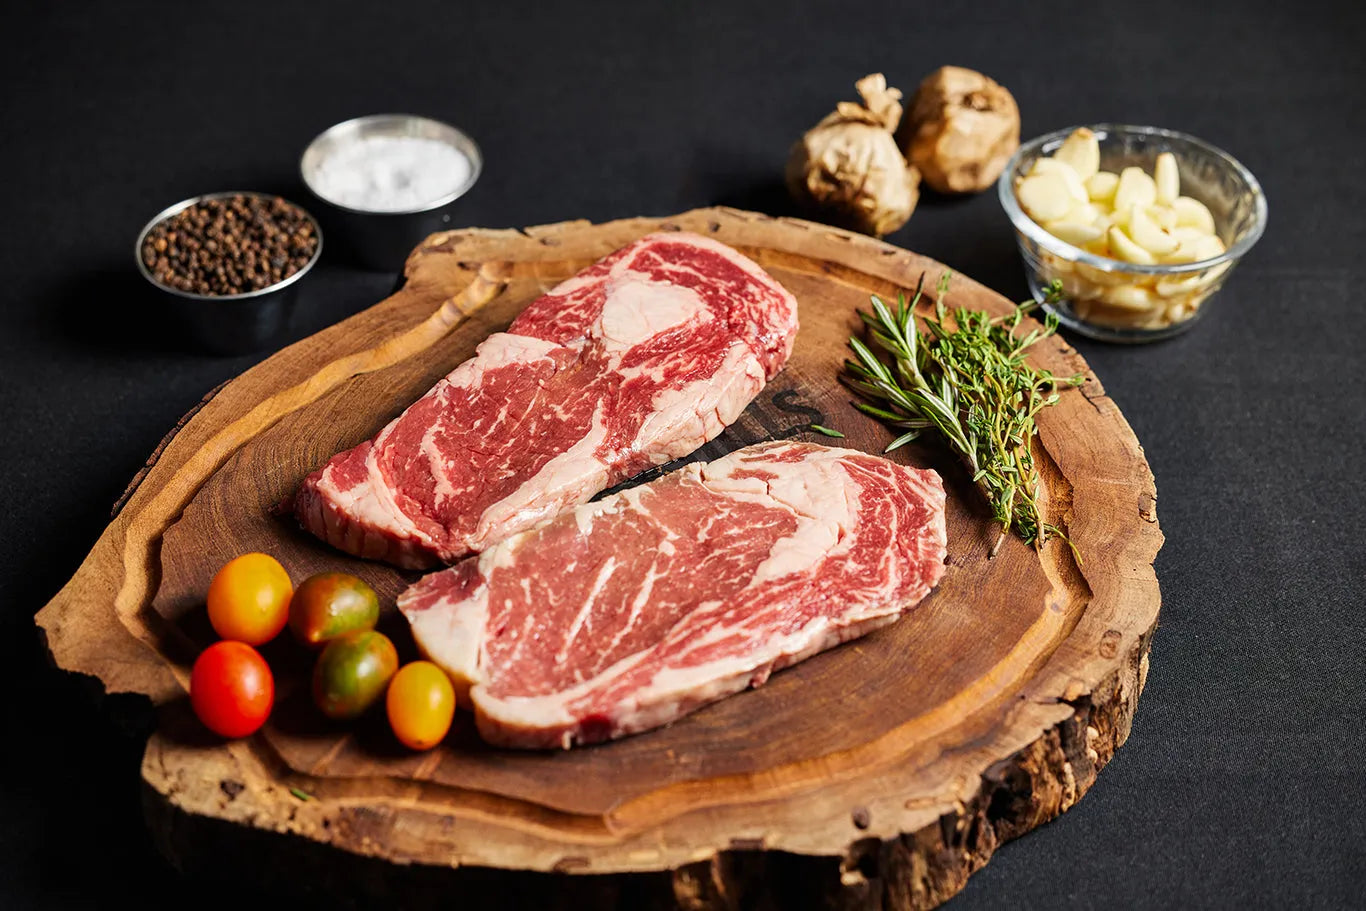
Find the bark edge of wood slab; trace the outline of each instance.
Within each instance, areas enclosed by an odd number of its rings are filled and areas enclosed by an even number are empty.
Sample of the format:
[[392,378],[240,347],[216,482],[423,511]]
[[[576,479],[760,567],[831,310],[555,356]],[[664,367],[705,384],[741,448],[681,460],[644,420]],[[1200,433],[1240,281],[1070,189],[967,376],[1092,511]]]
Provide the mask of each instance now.
[[[331,452],[369,436],[539,293],[593,260],[649,231],[685,229],[714,236],[754,258],[798,295],[802,325],[793,359],[736,426],[700,451],[708,459],[758,438],[801,436],[878,453],[891,436],[855,411],[835,377],[868,292],[892,296],[927,271],[929,288],[943,265],[880,241],[810,222],[713,208],[595,225],[580,221],[515,230],[464,229],[431,236],[408,258],[405,286],[379,304],[279,352],[211,394],[160,446],[78,571],[36,618],[58,666],[98,677],[108,691],[143,693],[159,706],[160,727],[147,744],[142,770],[149,819],[166,852],[186,867],[212,870],[226,840],[266,862],[296,855],[353,894],[378,898],[397,887],[412,902],[453,894],[534,901],[540,906],[925,908],[951,897],[1001,844],[1053,818],[1078,801],[1126,738],[1143,684],[1161,597],[1151,563],[1161,545],[1152,475],[1130,428],[1076,351],[1055,336],[1033,358],[1056,374],[1086,373],[1087,382],[1041,416],[1039,456],[1049,514],[1064,523],[1084,560],[1056,542],[1037,555],[1015,538],[987,562],[996,531],[960,468],[935,447],[908,447],[896,457],[939,468],[950,489],[950,562],[939,591],[895,625],[779,673],[767,683],[649,734],[563,754],[512,755],[479,747],[471,736],[416,757],[387,748],[375,724],[336,730],[310,720],[297,679],[306,665],[283,644],[268,654],[281,682],[280,704],[265,732],[228,744],[203,734],[184,699],[193,656],[210,640],[201,600],[214,568],[242,549],[276,552],[297,580],[324,567],[358,572],[390,598],[411,576],[336,554],[267,512]],[[949,288],[953,303],[1004,313],[1011,302],[957,274]],[[848,438],[832,442],[808,429],[811,422],[837,427]],[[335,847],[365,856],[342,864]]]

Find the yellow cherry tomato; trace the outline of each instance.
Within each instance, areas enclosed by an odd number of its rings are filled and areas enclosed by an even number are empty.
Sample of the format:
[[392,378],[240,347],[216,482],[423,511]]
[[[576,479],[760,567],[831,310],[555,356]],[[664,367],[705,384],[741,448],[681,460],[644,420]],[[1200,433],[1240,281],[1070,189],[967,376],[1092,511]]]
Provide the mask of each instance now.
[[411,749],[425,751],[443,740],[451,726],[455,705],[454,689],[448,676],[436,665],[427,661],[417,661],[406,665],[398,671],[390,683],[386,698],[386,707],[390,724],[398,740]]
[[233,559],[222,567],[214,577],[210,586],[207,600],[209,619],[216,633],[223,639],[240,641],[254,646],[266,643],[280,633],[288,619],[293,587],[288,574],[277,560],[263,553],[248,553]]

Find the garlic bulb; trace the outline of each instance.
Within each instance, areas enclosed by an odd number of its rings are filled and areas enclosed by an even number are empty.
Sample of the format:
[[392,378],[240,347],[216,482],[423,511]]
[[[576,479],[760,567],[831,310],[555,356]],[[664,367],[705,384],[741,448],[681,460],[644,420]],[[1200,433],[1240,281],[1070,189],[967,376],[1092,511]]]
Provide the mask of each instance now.
[[978,192],[994,184],[1019,143],[1020,123],[1018,107],[1009,91],[981,73],[961,67],[947,66],[934,71],[922,81],[913,100],[909,117],[898,135],[898,140],[909,161],[921,170],[928,185],[940,193]]
[[786,180],[790,192],[799,203],[815,209],[831,221],[878,237],[904,226],[918,202],[920,177],[918,170],[906,163],[893,137],[901,117],[900,90],[888,87],[881,72],[861,78],[855,85],[863,103],[842,102],[793,146],[787,163]]

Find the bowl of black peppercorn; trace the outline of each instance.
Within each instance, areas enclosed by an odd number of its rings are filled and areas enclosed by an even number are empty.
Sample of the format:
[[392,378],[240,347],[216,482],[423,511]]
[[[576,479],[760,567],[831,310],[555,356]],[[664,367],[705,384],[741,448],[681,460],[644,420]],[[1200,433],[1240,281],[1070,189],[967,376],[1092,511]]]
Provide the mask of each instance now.
[[217,354],[240,354],[263,350],[281,340],[288,331],[300,282],[317,262],[324,242],[316,219],[301,207],[273,194],[239,191],[201,195],[172,205],[152,218],[138,235],[135,252],[139,271],[160,294],[167,318],[178,324],[195,344]]

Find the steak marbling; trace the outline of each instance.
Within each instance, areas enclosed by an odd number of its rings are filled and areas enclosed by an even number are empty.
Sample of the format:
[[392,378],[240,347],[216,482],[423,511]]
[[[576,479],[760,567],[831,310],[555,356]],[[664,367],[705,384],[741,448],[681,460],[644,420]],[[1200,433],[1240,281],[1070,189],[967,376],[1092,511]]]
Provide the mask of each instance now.
[[300,523],[328,543],[354,554],[417,569],[450,562],[534,526],[645,469],[691,453],[733,421],[788,359],[798,325],[795,298],[749,259],[717,241],[681,232],[649,235],[594,264],[530,304],[505,332],[489,336],[468,359],[369,441],[337,455],[304,481],[293,502]]
[[461,701],[473,706],[481,736],[498,745],[544,748],[601,741],[662,725],[695,708],[766,680],[770,673],[895,620],[924,597],[942,576],[945,552],[944,489],[936,472],[902,467],[882,457],[812,444],[788,442],[753,445],[708,464],[691,464],[657,481],[586,504],[414,584],[398,600],[420,647],[464,688]]

